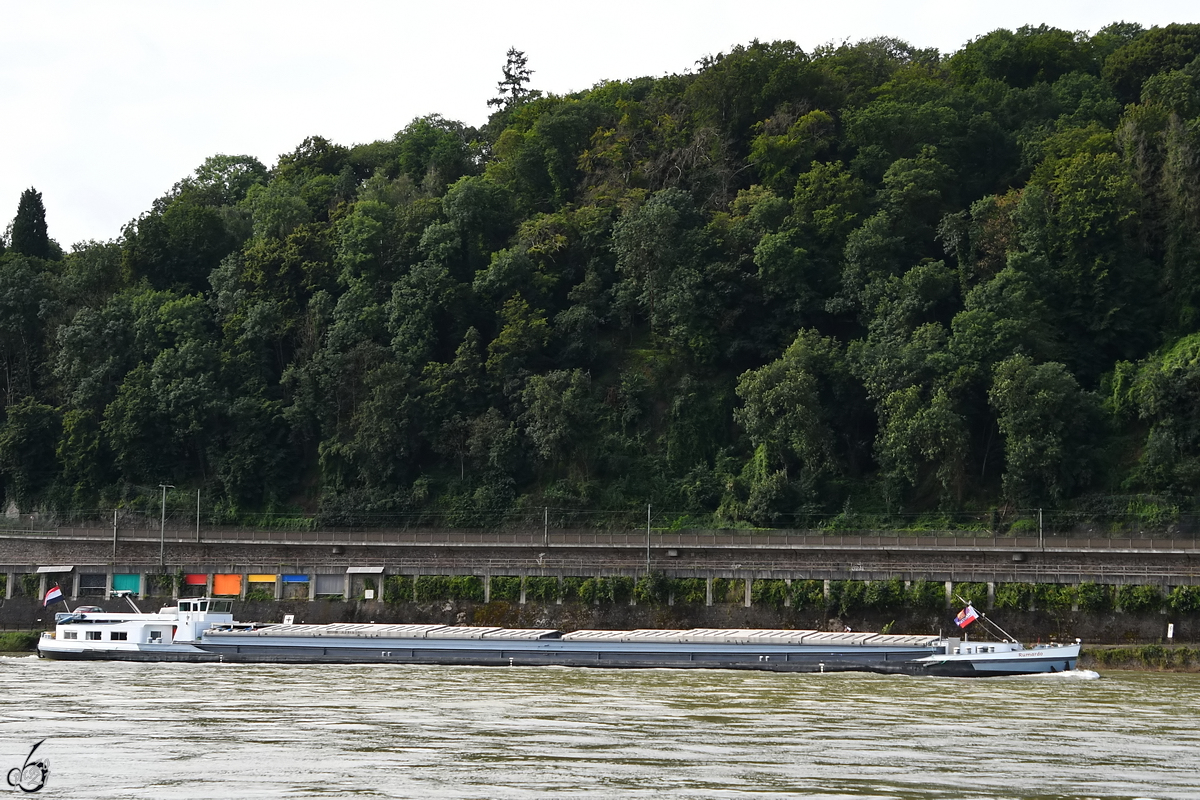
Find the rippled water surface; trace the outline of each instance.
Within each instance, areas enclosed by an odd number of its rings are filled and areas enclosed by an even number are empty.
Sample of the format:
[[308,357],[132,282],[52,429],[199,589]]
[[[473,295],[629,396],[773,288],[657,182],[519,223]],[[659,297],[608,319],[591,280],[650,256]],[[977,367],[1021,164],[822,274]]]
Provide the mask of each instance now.
[[373,666],[312,666],[68,663],[26,658],[0,658],[0,769],[20,765],[33,742],[48,737],[39,754],[51,759],[50,783],[37,797],[156,798],[329,798],[333,797],[490,798],[575,797],[760,798],[799,796],[833,798],[1094,797],[1200,798],[1200,675],[1071,673],[1037,678],[947,679],[844,674],[790,675],[725,671],[611,670]]

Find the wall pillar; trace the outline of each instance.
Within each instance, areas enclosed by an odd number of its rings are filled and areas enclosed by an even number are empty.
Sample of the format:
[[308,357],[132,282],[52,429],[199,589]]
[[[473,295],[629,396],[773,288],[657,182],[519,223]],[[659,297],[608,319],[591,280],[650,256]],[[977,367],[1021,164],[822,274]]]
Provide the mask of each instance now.
[[986,606],[987,610],[993,610],[995,603],[995,582],[990,580],[987,584],[987,595]]
[[316,574],[315,570],[310,570],[308,573],[309,581],[308,585],[309,589],[309,601],[312,601],[316,599]]
[[823,596],[825,600],[829,599],[831,592],[831,580],[826,578],[823,582]]
[[47,589],[47,573],[43,573],[39,575],[39,590],[38,599],[41,600],[45,596]]
[[706,606],[712,607],[713,603],[713,578],[710,576],[706,578]]
[[[484,600],[485,604],[490,603],[491,576],[489,572],[485,572],[483,579],[484,585]],[[415,584],[415,578],[414,580],[414,586]]]
[[560,574],[557,579],[558,581],[558,587],[559,587],[556,599],[556,605],[563,605],[563,578]]
[[345,601],[351,601],[352,577],[350,573],[346,572],[343,583],[343,597]]
[[80,575],[78,571],[74,570],[71,574],[71,600],[77,600],[79,593]]
[[16,581],[16,573],[8,572],[6,576],[5,599],[10,599],[13,597],[14,585]]
[[240,583],[240,588],[239,599],[244,601],[246,598],[248,587],[248,573],[242,571],[241,575],[242,579]]
[[526,605],[526,576],[523,574],[519,576],[521,581],[520,586],[520,590],[519,605]]
[[208,571],[206,581],[206,596],[213,597],[214,573]]
[[948,580],[945,583],[945,605],[947,609],[953,606],[953,582]]
[[744,607],[749,608],[752,606],[752,578],[748,577],[744,579],[745,585],[745,592]]
[[274,593],[274,599],[277,601],[281,600],[283,596],[283,577],[281,573],[277,573],[276,577]]

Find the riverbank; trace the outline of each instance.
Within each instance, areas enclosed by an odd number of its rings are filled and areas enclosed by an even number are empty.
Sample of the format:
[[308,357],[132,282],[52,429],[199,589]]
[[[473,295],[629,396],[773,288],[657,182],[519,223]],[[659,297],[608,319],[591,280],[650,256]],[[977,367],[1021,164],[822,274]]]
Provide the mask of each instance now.
[[1097,670],[1127,670],[1190,673],[1200,673],[1200,648],[1181,645],[1150,644],[1137,646],[1115,645],[1099,645],[1085,646],[1079,660],[1079,668]]
[[40,632],[35,631],[0,632],[0,653],[12,653],[31,652],[35,651]]

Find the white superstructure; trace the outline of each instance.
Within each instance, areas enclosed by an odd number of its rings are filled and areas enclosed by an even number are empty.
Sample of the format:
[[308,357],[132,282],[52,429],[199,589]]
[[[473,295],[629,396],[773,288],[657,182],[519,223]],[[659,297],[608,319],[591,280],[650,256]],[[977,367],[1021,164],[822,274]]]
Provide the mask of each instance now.
[[184,656],[205,656],[194,644],[212,624],[233,625],[232,601],[203,598],[178,600],[176,605],[160,608],[157,613],[76,611],[55,613],[55,631],[43,633],[39,645],[39,652],[52,657],[108,651],[116,658],[124,656],[153,661],[155,656],[162,656],[164,660]]

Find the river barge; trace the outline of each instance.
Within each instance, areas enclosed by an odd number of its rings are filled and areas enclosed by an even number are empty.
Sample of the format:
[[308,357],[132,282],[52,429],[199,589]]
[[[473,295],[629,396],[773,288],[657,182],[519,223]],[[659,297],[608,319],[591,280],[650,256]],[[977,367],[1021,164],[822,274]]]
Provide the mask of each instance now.
[[196,597],[152,613],[65,612],[56,614],[55,629],[39,638],[38,655],[49,659],[303,664],[332,663],[631,668],[700,668],[806,672],[851,671],[950,676],[1003,676],[1068,671],[1076,668],[1080,643],[1027,648],[1014,641],[976,641],[936,636],[802,630],[725,629],[659,630],[585,630],[566,633],[549,629],[378,624],[264,624],[235,622],[230,601]]

